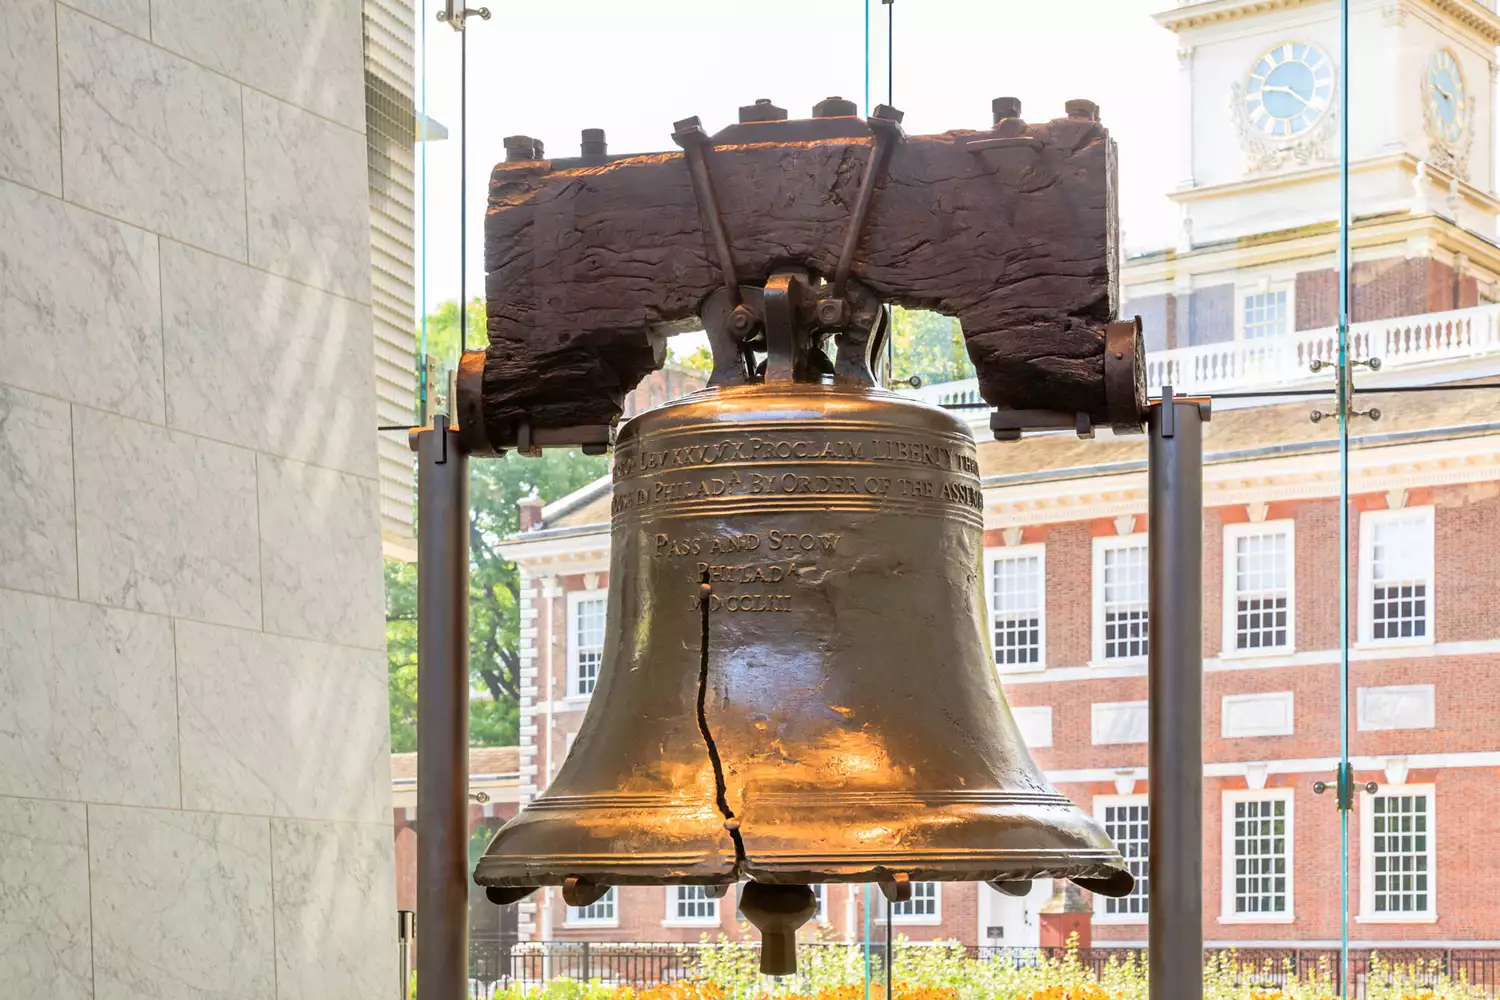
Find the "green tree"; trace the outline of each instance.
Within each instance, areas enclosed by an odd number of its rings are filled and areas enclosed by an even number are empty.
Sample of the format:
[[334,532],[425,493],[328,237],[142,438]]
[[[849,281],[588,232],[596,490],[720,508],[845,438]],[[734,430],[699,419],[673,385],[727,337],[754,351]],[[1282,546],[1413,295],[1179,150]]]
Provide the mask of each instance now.
[[967,353],[958,319],[932,312],[894,307],[893,314],[894,377],[904,379],[919,375],[924,385],[974,378],[975,371]]
[[[500,554],[500,544],[519,529],[518,502],[531,496],[552,502],[608,473],[607,458],[587,456],[575,450],[549,450],[536,460],[515,455],[470,462],[470,663],[471,681],[470,744],[476,746],[514,745],[518,737],[519,649],[519,581],[516,567]],[[417,660],[416,623],[417,565],[389,561],[385,567],[387,639],[392,751],[405,752],[416,749]],[[440,353],[451,339],[452,351],[443,357],[457,356],[457,305],[448,301],[427,317],[429,353]],[[470,343],[483,343],[482,304],[477,299],[470,307]]]

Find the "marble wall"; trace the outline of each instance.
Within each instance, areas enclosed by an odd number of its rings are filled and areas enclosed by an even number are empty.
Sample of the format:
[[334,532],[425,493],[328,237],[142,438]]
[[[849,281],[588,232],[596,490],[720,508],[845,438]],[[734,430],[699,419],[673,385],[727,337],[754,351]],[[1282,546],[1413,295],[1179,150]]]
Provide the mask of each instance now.
[[380,553],[360,3],[356,0],[4,0],[0,19],[0,994],[42,1000],[367,1000],[394,992],[396,955]]

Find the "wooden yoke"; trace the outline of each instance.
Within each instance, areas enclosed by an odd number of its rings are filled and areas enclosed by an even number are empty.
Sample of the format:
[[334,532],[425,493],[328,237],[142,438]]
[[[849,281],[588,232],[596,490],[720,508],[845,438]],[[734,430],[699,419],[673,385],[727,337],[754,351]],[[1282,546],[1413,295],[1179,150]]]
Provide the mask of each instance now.
[[[557,443],[605,448],[627,392],[664,361],[666,335],[696,328],[711,292],[733,309],[741,286],[762,287],[779,267],[798,266],[821,288],[843,296],[845,282],[880,301],[957,316],[986,402],[1009,411],[1051,411],[1127,430],[1140,428],[1145,408],[1143,367],[1135,324],[1110,326],[1117,306],[1117,228],[1114,145],[1090,101],[1069,101],[1067,117],[1032,125],[1021,120],[1018,100],[1001,98],[991,130],[904,137],[895,109],[878,108],[869,122],[854,116],[852,103],[830,99],[814,110],[822,117],[792,121],[766,101],[741,109],[741,122],[707,138],[690,118],[673,133],[684,152],[607,156],[598,130],[586,131],[583,157],[542,161],[540,144],[520,136],[506,142],[511,161],[494,168],[484,229],[489,348],[466,355],[459,371],[459,419],[466,447],[480,455]],[[851,309],[818,312],[828,330],[851,321]]]

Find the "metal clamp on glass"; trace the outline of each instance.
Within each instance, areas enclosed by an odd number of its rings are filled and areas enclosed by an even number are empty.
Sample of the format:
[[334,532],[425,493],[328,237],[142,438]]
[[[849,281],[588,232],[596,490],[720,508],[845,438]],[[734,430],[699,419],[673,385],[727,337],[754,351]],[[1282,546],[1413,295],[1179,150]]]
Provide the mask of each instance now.
[[[1337,809],[1347,811],[1353,809],[1353,804],[1355,785],[1353,777],[1353,768],[1351,762],[1345,761],[1340,764],[1336,772]],[[1324,794],[1330,787],[1328,782],[1320,780],[1313,783],[1312,789],[1315,794]],[[1379,789],[1379,783],[1372,780],[1364,783],[1362,787],[1367,794],[1375,794]]]

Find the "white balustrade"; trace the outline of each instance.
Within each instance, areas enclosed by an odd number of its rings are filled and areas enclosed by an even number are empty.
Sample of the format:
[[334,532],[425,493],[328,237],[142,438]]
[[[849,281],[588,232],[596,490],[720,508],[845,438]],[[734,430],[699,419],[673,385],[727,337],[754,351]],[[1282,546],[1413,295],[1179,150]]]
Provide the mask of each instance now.
[[[1310,369],[1312,361],[1334,362],[1337,352],[1337,330],[1330,326],[1274,338],[1235,341],[1148,352],[1146,361],[1148,390],[1153,394],[1169,383],[1179,392],[1213,392],[1246,391],[1277,386],[1327,382],[1328,374],[1314,375]],[[1349,339],[1350,359],[1380,358],[1383,370],[1417,367],[1500,354],[1500,304],[1352,324]],[[936,405],[982,404],[976,379],[929,385],[902,392]]]
[[[1337,352],[1337,330],[1329,327],[1264,339],[1234,341],[1150,352],[1147,357],[1147,387],[1153,392],[1170,383],[1176,390],[1198,392],[1250,390],[1314,379],[1310,368],[1312,361],[1334,362]],[[1403,368],[1482,357],[1500,350],[1500,305],[1486,305],[1471,308],[1351,324],[1349,335],[1350,359],[1379,358],[1384,369]]]

